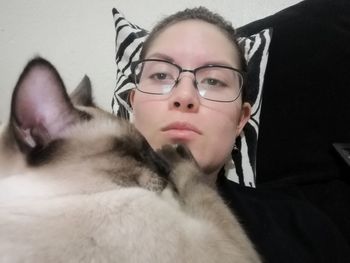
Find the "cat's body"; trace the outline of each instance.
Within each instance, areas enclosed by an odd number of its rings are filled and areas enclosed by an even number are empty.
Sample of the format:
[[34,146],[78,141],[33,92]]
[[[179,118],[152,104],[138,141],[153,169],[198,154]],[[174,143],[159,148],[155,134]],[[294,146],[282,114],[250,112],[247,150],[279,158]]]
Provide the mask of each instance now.
[[[257,254],[238,222],[215,191],[201,181],[201,173],[185,148],[167,146],[155,153],[132,125],[92,106],[89,89],[80,88],[72,96],[72,102],[68,97],[58,73],[47,61],[37,58],[29,63],[19,79],[14,92],[10,120],[0,133],[0,262],[146,262],[260,262]],[[88,106],[73,106],[73,104],[83,104]],[[86,78],[81,85],[88,84]]]

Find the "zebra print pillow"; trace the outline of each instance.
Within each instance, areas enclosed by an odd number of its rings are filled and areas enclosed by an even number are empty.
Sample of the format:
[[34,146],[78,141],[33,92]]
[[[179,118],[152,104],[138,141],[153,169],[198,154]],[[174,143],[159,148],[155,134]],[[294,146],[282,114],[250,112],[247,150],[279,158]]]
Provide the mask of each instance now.
[[[256,156],[260,111],[262,100],[262,90],[266,66],[268,58],[268,49],[270,44],[272,29],[265,29],[257,34],[239,39],[239,43],[243,47],[248,64],[248,82],[251,87],[252,93],[247,95],[252,107],[252,113],[251,117],[240,136],[236,141],[239,151],[232,151],[232,160],[228,161],[224,168],[225,175],[231,180],[246,186],[255,187],[256,171]],[[117,67],[116,85],[112,102],[112,108],[114,113],[121,117],[132,120],[132,110],[128,102],[128,96],[129,92],[134,86],[130,77],[130,64],[139,59],[139,55],[144,41],[147,36],[148,32],[144,29],[128,21],[117,9],[113,8],[112,12],[115,23],[116,35],[115,43],[116,47],[116,55],[115,59]]]

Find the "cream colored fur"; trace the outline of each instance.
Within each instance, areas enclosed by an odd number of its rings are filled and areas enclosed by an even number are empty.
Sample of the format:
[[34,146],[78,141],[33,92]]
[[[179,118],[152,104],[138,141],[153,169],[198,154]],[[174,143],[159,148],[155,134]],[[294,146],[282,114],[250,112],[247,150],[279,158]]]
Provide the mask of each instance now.
[[[63,131],[49,138],[59,142],[54,156],[36,165],[29,163],[28,157],[34,149],[23,150],[19,145],[10,122],[2,131],[0,137],[0,262],[20,263],[97,262],[120,262],[171,263],[186,262],[190,263],[221,262],[260,262],[260,259],[236,218],[229,210],[216,192],[201,181],[201,172],[182,147],[165,147],[157,153],[170,163],[169,183],[149,168],[124,152],[129,150],[112,147],[113,143],[126,137],[132,138],[131,142],[137,146],[145,139],[129,124],[119,120],[115,117],[94,107],[77,107],[81,111],[93,117],[86,121],[79,120],[64,127]],[[133,147],[133,145],[125,145],[121,147]],[[133,179],[127,179],[131,173]],[[20,82],[17,88],[22,88]]]

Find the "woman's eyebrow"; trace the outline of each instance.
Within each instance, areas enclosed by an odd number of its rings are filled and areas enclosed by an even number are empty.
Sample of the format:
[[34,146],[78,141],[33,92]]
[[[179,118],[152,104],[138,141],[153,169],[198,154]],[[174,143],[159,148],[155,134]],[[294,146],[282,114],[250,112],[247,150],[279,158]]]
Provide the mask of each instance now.
[[[226,66],[237,68],[237,66],[233,63],[226,60],[204,60],[206,61],[202,61],[199,66],[213,65],[217,65]],[[167,61],[173,63],[175,63],[175,59],[170,56],[163,53],[156,52],[148,55],[146,59],[159,59]]]
[[234,64],[235,63],[230,62],[226,60],[209,60],[205,61],[202,61],[204,62],[200,64],[207,65],[219,65],[223,66],[236,67]]
[[170,62],[174,62],[174,59],[171,57],[165,54],[156,52],[157,53],[152,53],[146,57],[148,58],[146,59],[160,59],[165,60]]

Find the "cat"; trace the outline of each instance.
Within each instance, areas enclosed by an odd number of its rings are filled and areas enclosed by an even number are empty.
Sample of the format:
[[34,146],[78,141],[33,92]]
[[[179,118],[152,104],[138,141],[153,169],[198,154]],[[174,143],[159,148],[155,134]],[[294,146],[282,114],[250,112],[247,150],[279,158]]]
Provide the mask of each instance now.
[[155,151],[133,125],[95,106],[92,98],[91,83],[86,75],[70,97],[58,72],[50,62],[38,56],[27,64],[20,76],[13,92],[9,122],[3,128],[0,135],[0,262],[56,263],[61,262],[150,262],[154,263],[197,262],[261,262],[260,258],[238,221],[215,190],[203,182],[200,170],[188,149],[180,145],[166,145]]

